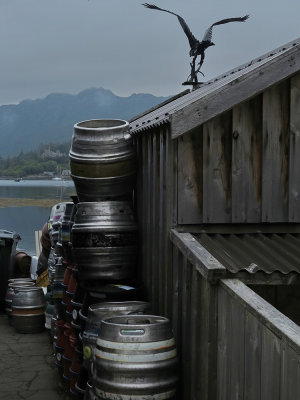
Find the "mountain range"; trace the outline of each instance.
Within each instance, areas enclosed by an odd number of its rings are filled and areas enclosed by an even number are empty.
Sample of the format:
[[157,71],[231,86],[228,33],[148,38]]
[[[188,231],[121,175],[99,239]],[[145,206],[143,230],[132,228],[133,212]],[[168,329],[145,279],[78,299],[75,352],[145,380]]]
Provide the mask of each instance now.
[[4,158],[35,149],[41,143],[59,143],[70,141],[73,133],[73,127],[76,122],[90,119],[107,118],[118,118],[127,120],[166,100],[168,97],[159,97],[149,94],[133,94],[127,97],[119,97],[109,90],[101,88],[91,88],[83,91],[76,95],[57,93],[50,94],[46,97],[42,99],[30,100],[25,100],[15,105],[4,105],[0,106],[0,156]]

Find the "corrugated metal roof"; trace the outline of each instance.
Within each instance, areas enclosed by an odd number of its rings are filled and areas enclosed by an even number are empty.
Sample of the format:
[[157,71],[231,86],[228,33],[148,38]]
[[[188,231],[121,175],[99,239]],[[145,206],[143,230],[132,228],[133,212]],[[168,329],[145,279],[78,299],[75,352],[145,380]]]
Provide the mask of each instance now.
[[292,272],[300,273],[300,234],[292,234],[288,233],[282,234],[265,234],[261,233],[253,234],[213,234],[202,233],[198,234],[193,234],[196,240],[213,256],[232,273],[236,274],[241,271],[246,271],[251,274],[261,271],[270,274],[277,272],[284,274],[288,274]]
[[137,133],[163,124],[169,121],[171,115],[182,109],[188,105],[196,101],[201,99],[228,84],[249,73],[254,70],[259,68],[286,53],[295,47],[300,45],[300,38],[294,41],[293,41],[249,62],[227,72],[209,81],[202,84],[200,88],[185,95],[156,108],[155,110],[151,110],[147,113],[139,118],[132,121],[130,125],[132,133]]

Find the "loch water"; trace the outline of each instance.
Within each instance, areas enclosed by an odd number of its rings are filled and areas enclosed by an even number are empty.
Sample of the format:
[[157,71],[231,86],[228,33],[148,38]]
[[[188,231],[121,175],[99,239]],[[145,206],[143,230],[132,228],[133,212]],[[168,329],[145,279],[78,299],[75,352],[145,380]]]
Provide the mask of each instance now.
[[21,240],[18,244],[18,248],[26,250],[31,255],[35,254],[35,231],[41,230],[44,224],[48,219],[51,207],[37,206],[10,206],[8,201],[8,206],[1,207],[1,199],[12,199],[12,204],[14,199],[38,199],[42,201],[43,199],[52,201],[54,205],[62,201],[70,201],[70,196],[76,194],[73,181],[37,180],[22,180],[18,182],[11,180],[0,180],[0,230],[16,231],[21,236]]

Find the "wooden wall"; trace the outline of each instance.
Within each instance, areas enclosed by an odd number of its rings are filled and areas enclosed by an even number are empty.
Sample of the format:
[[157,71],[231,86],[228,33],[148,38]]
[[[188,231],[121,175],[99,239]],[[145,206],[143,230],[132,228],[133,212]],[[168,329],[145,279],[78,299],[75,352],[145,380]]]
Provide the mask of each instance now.
[[139,263],[140,275],[146,290],[146,295],[153,305],[153,311],[171,318],[171,306],[172,300],[169,295],[170,288],[172,283],[172,254],[169,233],[170,227],[176,223],[176,217],[175,213],[176,208],[177,188],[174,168],[176,164],[177,142],[171,140],[169,126],[165,125],[146,133],[135,136],[138,158],[138,174],[136,195],[137,213],[140,240]]
[[217,369],[218,373],[217,386],[217,400],[235,400],[239,399],[260,400],[292,400],[300,398],[300,328],[241,282],[237,280],[222,280],[218,290],[218,346]]
[[290,79],[268,89],[261,94],[212,119],[195,130],[178,138],[178,224],[224,223],[300,222],[300,181],[299,177],[300,159],[300,73]]
[[[300,74],[266,91],[260,95],[205,123],[195,131],[172,141],[169,123],[135,135],[138,155],[138,175],[136,195],[137,215],[140,237],[139,272],[145,287],[146,296],[152,304],[154,312],[171,319],[177,343],[180,360],[180,400],[257,399],[246,391],[244,396],[224,397],[223,392],[240,393],[237,378],[240,373],[246,373],[250,382],[257,366],[256,357],[263,355],[256,352],[252,358],[250,353],[246,372],[235,369],[232,373],[225,375],[223,369],[232,367],[244,357],[243,353],[235,352],[235,360],[229,354],[222,353],[223,340],[228,340],[228,348],[241,345],[240,338],[245,329],[259,329],[259,346],[265,352],[264,361],[272,363],[277,356],[278,338],[271,329],[267,330],[259,315],[249,314],[247,325],[238,326],[238,317],[231,323],[233,316],[245,315],[244,300],[238,300],[238,306],[234,306],[237,295],[211,281],[209,277],[222,275],[222,268],[209,257],[208,268],[195,259],[195,252],[183,250],[170,240],[170,229],[181,224],[226,223],[300,222],[300,181],[298,177],[300,154]],[[299,362],[294,349],[287,341],[280,341],[281,375],[289,370],[290,380],[280,391],[292,394],[290,387],[299,377]],[[247,351],[255,351],[254,332],[250,344]],[[223,303],[229,299],[230,306],[228,315]],[[280,400],[297,398],[282,394]],[[266,385],[272,392],[271,383],[266,381]],[[232,382],[236,387],[225,388]],[[233,336],[233,327],[238,330]],[[225,365],[227,358],[231,365]],[[223,329],[227,336],[223,338]]]

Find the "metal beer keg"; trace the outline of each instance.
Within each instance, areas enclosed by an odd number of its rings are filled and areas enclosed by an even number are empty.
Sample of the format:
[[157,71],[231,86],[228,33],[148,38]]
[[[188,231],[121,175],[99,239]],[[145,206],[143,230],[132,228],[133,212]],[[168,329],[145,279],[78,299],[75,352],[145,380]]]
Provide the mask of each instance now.
[[130,315],[107,318],[102,321],[95,351],[95,360],[93,368],[93,388],[100,400],[109,399],[130,400],[147,400],[154,399],[159,400],[174,399],[178,377],[177,376],[177,360],[175,342],[169,320],[163,317],[148,315]]
[[127,279],[133,276],[135,271],[137,255],[137,227],[132,208],[129,202],[123,201],[107,201],[103,202],[85,202],[77,204],[77,209],[72,230],[72,239],[74,260],[78,266],[79,276],[79,280],[107,280],[114,281]]
[[43,290],[42,288],[33,286],[32,287],[28,286],[29,287],[15,288],[15,292],[12,303],[12,323],[18,332],[23,333],[37,333],[43,331],[45,326],[45,317],[44,313],[45,307],[45,300]]
[[91,375],[92,360],[94,356],[94,352],[98,336],[100,331],[101,321],[105,318],[121,315],[138,314],[144,314],[150,311],[150,303],[141,301],[125,301],[121,302],[106,302],[94,304],[89,307],[84,331],[82,336],[84,360],[84,365],[87,369],[90,375]]
[[127,195],[131,196],[135,182],[136,168],[136,152],[133,144],[133,140],[129,132],[129,124],[127,121],[115,119],[97,119],[80,122],[74,125],[74,132],[70,152],[69,151],[71,175],[75,185],[79,201],[98,201]]

